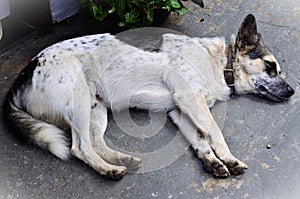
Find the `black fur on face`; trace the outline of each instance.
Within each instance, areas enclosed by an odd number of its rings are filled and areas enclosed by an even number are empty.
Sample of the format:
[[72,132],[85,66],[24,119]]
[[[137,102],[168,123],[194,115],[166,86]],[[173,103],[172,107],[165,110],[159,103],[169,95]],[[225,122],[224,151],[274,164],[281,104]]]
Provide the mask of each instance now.
[[[266,71],[268,75],[272,77],[276,77],[278,75],[277,66],[276,62],[269,61],[265,60],[264,63],[266,67]],[[279,73],[281,72],[280,70]]]
[[270,53],[263,43],[262,39],[260,39],[258,43],[254,45],[253,46],[250,51],[247,51],[246,54],[249,58],[254,60],[255,59],[264,59],[262,58],[269,54],[270,54]]

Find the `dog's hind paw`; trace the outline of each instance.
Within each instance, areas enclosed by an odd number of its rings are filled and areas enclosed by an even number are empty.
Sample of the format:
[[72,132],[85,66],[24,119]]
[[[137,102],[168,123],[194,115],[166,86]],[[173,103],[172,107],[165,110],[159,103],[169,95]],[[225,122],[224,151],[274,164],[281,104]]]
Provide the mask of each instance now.
[[244,163],[238,160],[237,161],[231,162],[226,163],[227,166],[231,173],[236,174],[234,175],[239,175],[244,173],[248,168],[248,166]]
[[115,180],[120,180],[125,176],[126,172],[126,167],[121,167],[123,168],[119,170],[115,169],[110,170],[106,172],[105,177]]

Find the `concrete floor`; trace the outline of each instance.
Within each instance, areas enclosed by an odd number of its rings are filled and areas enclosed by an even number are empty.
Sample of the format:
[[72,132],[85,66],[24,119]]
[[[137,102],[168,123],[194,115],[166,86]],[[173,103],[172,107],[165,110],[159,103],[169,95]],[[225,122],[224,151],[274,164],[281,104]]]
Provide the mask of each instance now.
[[[163,128],[154,135],[147,134],[137,137],[133,137],[122,131],[124,126],[114,121],[118,116],[110,115],[107,139],[111,146],[136,154],[145,158],[143,168],[136,173],[129,173],[120,181],[112,181],[104,178],[80,161],[74,158],[67,161],[59,160],[47,152],[33,146],[19,142],[13,135],[8,132],[1,120],[0,125],[0,198],[133,198],[256,198],[282,198],[295,199],[300,197],[300,171],[299,166],[300,142],[300,108],[299,80],[300,70],[299,44],[300,40],[300,3],[295,1],[279,1],[273,0],[259,1],[234,0],[230,1],[208,0],[203,10],[189,4],[193,13],[180,17],[171,15],[163,26],[193,36],[214,36],[221,35],[228,38],[232,33],[236,33],[240,23],[248,13],[254,14],[258,21],[258,29],[262,34],[266,44],[276,56],[286,74],[288,82],[295,88],[296,93],[288,103],[271,103],[252,95],[246,96],[235,96],[226,103],[218,103],[212,110],[218,123],[222,127],[225,138],[233,154],[245,162],[249,167],[245,174],[238,176],[231,176],[226,179],[216,179],[204,172],[201,163],[194,155],[168,118],[164,123],[165,115],[154,115],[151,119],[145,111],[131,111],[131,117],[137,124],[155,128],[150,121],[163,121]],[[101,31],[82,29],[84,23],[75,20],[69,25],[61,24],[56,26],[55,33],[43,36],[32,35],[15,44],[8,47],[0,57],[0,109],[7,90],[20,70],[24,67],[30,58],[46,46],[64,38]],[[171,150],[164,151],[163,156],[154,152],[171,145]],[[146,42],[153,44],[153,39]]]

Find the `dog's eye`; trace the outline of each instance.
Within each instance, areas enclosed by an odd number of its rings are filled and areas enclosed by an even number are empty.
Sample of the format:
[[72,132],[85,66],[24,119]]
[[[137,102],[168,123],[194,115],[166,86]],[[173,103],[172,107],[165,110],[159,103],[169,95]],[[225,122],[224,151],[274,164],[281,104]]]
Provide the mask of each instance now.
[[271,75],[272,76],[276,76],[277,74],[277,64],[274,62],[269,61],[265,60],[264,63],[266,67],[266,70],[267,74]]

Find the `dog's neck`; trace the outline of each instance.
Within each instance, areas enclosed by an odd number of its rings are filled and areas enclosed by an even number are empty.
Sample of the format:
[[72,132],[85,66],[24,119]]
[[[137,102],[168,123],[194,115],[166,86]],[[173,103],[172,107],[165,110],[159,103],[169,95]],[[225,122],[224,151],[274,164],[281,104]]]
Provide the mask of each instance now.
[[230,96],[235,94],[235,84],[234,73],[233,64],[235,57],[234,47],[230,44],[226,46],[226,48],[225,52],[227,59],[227,63],[224,69],[224,77],[228,87],[230,88],[231,92]]

